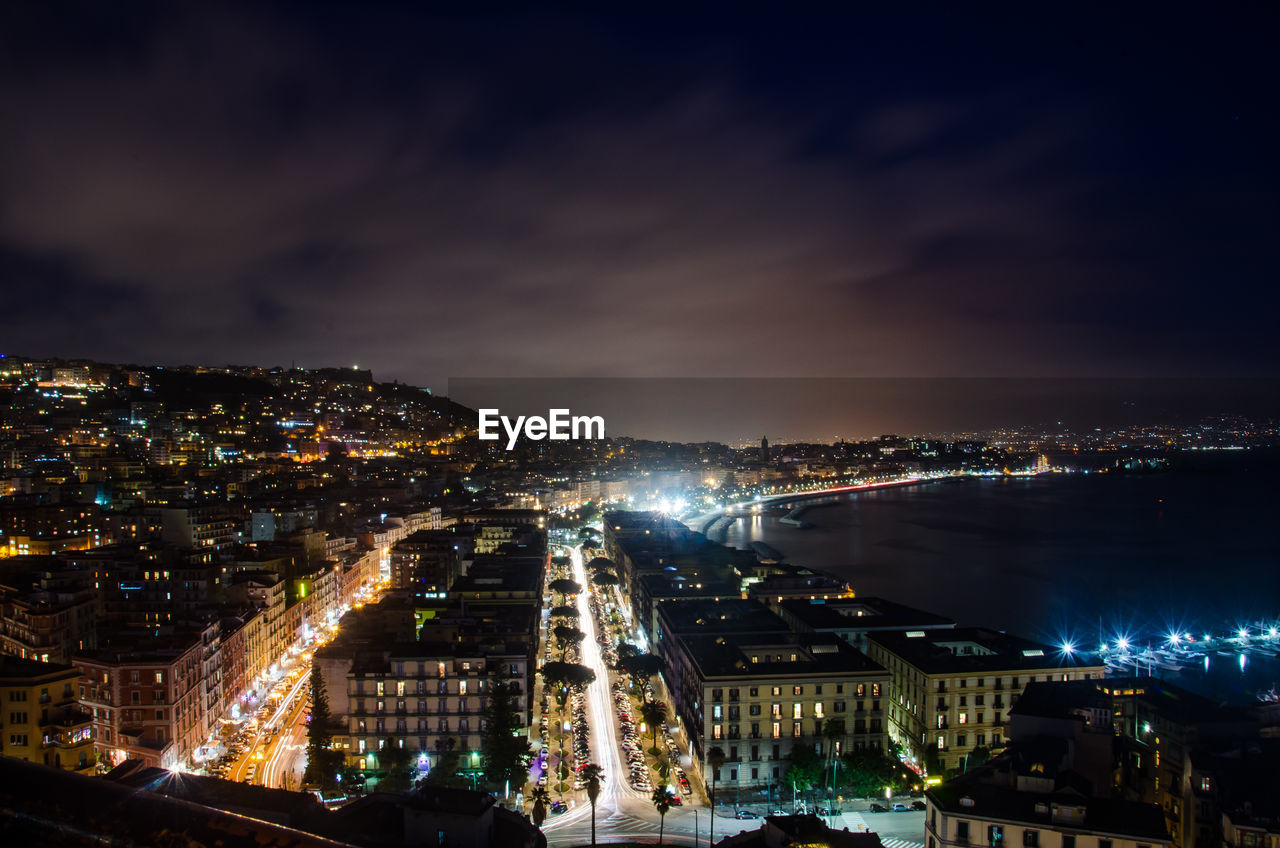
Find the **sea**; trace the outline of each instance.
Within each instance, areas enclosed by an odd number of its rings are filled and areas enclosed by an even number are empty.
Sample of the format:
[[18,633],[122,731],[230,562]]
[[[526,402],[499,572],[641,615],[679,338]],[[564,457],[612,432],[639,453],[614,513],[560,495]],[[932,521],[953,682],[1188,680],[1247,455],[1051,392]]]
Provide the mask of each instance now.
[[[779,522],[784,510],[716,524],[710,538],[743,549],[758,540],[782,552],[790,563],[826,570],[848,580],[858,595],[882,597],[950,617],[963,625],[984,625],[1057,645],[1069,643],[1087,650],[1124,636],[1136,647],[1159,647],[1169,633],[1217,634],[1280,621],[1280,470],[1277,455],[1245,452],[1181,461],[1178,470],[1139,474],[1047,474],[1031,477],[966,478],[853,493],[832,504],[812,507],[803,513],[804,528]],[[1220,654],[1214,650],[1201,665],[1182,671],[1141,668],[1219,700],[1245,704],[1280,683],[1280,659],[1250,652]]]

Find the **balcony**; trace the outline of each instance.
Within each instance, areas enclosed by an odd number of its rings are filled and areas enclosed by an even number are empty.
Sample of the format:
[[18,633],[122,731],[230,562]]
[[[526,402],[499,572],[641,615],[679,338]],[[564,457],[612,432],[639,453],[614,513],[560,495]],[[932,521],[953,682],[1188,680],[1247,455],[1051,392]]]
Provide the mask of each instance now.
[[78,740],[74,739],[73,733],[65,731],[61,731],[45,736],[42,742],[42,748],[71,749],[87,746],[91,748],[94,744],[92,739],[86,736]]

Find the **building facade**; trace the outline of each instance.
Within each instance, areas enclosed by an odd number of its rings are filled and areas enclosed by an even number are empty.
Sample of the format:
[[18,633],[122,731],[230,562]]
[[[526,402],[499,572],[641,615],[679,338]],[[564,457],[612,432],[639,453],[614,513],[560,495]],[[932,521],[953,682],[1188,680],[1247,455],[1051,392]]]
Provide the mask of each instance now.
[[91,772],[96,765],[91,716],[83,710],[78,699],[79,673],[74,666],[9,657],[0,657],[0,754],[50,766],[85,773]]
[[932,629],[870,633],[866,635],[867,656],[887,669],[891,676],[886,700],[889,734],[902,748],[903,755],[918,768],[933,774],[965,769],[968,756],[980,747],[992,752],[1003,748],[1008,739],[1008,713],[1027,684],[1034,681],[1082,680],[1105,677],[1105,666],[1080,663],[1048,646],[985,628]]

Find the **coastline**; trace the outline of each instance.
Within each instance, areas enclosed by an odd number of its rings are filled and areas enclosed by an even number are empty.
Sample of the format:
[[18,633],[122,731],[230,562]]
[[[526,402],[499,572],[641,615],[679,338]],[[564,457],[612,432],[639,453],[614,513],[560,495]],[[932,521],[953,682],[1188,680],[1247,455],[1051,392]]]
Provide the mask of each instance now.
[[[962,474],[951,474],[941,477],[916,477],[842,487],[835,489],[779,496],[766,503],[765,508],[775,512],[793,504],[786,514],[778,518],[778,522],[797,529],[807,529],[814,526],[800,519],[812,509],[835,507],[852,502],[855,495],[868,492],[947,482],[955,483],[973,479],[972,475]],[[747,515],[723,511],[705,512],[682,523],[716,543],[728,546],[726,539],[728,527]],[[787,551],[780,551],[781,556],[785,559]],[[779,551],[776,547],[770,546],[772,550]]]
[[[1276,597],[1276,554],[1266,530],[1274,500],[1265,469],[1239,468],[1232,473],[1068,474],[1030,478],[977,478],[989,484],[954,490],[922,487],[876,499],[874,508],[854,506],[854,497],[814,499],[804,508],[845,506],[808,515],[813,525],[802,532],[780,521],[780,513],[744,516],[747,522],[714,522],[710,541],[745,550],[758,540],[784,553],[787,562],[833,573],[851,583],[859,594],[889,598],[970,624],[981,624],[1112,660],[1113,673],[1154,674],[1204,694],[1235,703],[1248,703],[1280,683],[1280,645],[1269,633],[1280,621],[1267,599]],[[1185,649],[1175,658],[1161,654],[1171,632],[1195,633],[1197,643],[1212,633],[1214,650],[1188,664]],[[1229,642],[1232,631],[1247,625],[1252,633],[1247,650]],[[975,600],[962,591],[978,581],[991,590]],[[1247,578],[1255,590],[1244,597],[1229,587]],[[1155,569],[1163,576],[1156,583],[1134,576]],[[1205,582],[1204,564],[1211,563],[1220,579]],[[1207,537],[1198,529],[1208,524],[1223,530]],[[1127,654],[1115,647],[1122,638],[1132,646]]]

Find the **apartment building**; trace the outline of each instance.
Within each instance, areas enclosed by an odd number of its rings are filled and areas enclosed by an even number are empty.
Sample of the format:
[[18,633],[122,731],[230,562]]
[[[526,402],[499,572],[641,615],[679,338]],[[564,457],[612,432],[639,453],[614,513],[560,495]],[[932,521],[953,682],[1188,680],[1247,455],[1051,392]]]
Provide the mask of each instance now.
[[528,726],[532,665],[527,641],[489,637],[481,639],[403,642],[376,651],[354,646],[341,639],[317,652],[316,661],[329,694],[331,711],[345,726],[345,732],[335,736],[335,744],[344,751],[349,765],[364,770],[378,769],[378,752],[387,746],[413,750],[423,771],[429,769],[446,745],[471,756],[480,749],[491,674],[503,673],[519,691],[523,725]]
[[191,759],[206,738],[219,715],[208,708],[222,699],[218,674],[219,624],[213,621],[204,628],[170,632],[157,636],[153,631],[118,634],[114,645],[83,653],[72,659],[82,678],[80,700],[92,715],[93,737],[98,755],[111,766],[131,757],[164,768],[175,768]]
[[91,718],[78,701],[79,671],[73,666],[5,656],[0,658],[0,755],[89,774],[96,766]]
[[[694,756],[704,760],[710,747],[720,747],[728,759],[718,778],[722,785],[759,786],[782,779],[794,744],[816,745],[820,750],[833,743],[843,750],[887,750],[884,701],[889,675],[885,669],[836,637],[793,633],[774,613],[755,601],[736,599],[710,603],[673,601],[659,606],[656,650],[666,663],[665,675],[676,715],[688,732]],[[827,737],[837,727],[835,739]]]
[[1080,662],[1048,646],[983,627],[874,632],[866,634],[867,656],[891,672],[886,702],[890,736],[902,746],[904,755],[919,767],[934,774],[964,768],[968,757],[977,747],[995,751],[1007,742],[1008,712],[1028,682],[1104,678],[1105,666]]
[[71,588],[51,591],[38,588],[26,591],[0,586],[0,653],[44,662],[67,663],[75,651],[93,647],[96,643],[96,622],[102,612],[99,596],[90,588]]

